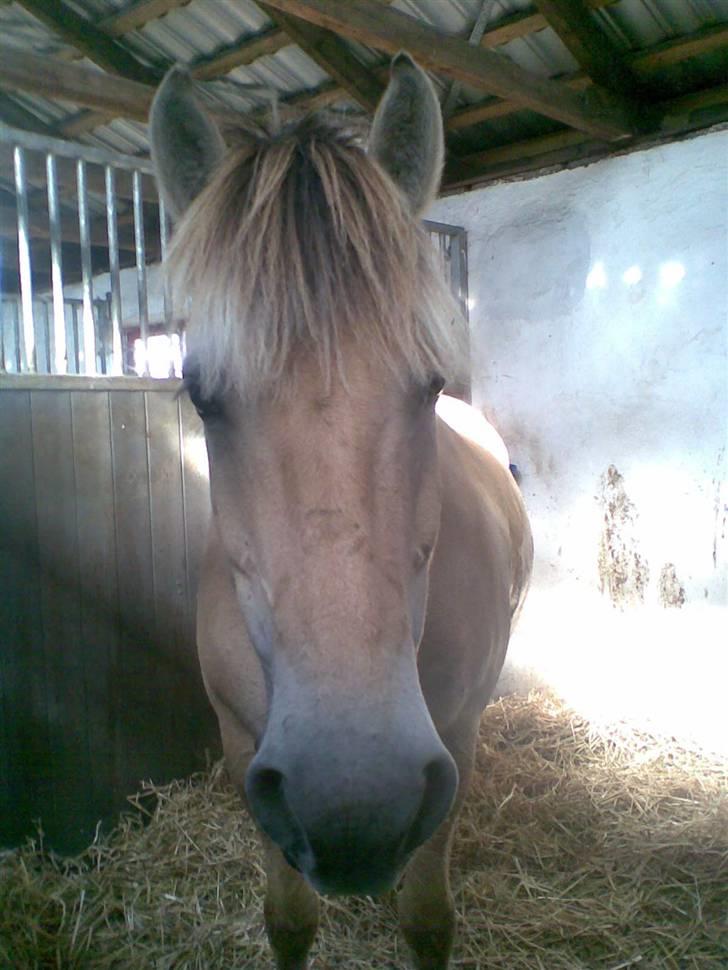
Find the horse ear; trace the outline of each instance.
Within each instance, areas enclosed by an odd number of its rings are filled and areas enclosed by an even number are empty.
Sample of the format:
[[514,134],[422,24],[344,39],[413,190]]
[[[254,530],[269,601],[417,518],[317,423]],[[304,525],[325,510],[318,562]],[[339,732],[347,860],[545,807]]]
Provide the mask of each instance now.
[[149,128],[152,157],[157,176],[160,193],[173,219],[179,218],[202,189],[225,152],[225,143],[216,125],[201,108],[195,96],[192,78],[185,70],[175,67],[167,73],[156,94],[151,107]]
[[444,159],[444,140],[441,110],[434,87],[427,76],[405,52],[399,52],[392,61],[390,82],[375,114],[367,149],[389,174],[408,199],[414,213],[419,216],[434,200],[438,192]]

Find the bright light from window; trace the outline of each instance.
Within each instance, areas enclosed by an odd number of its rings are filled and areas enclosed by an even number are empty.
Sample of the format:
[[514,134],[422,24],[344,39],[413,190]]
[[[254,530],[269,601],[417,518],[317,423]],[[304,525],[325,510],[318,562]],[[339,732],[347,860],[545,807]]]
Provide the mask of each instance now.
[[601,261],[594,264],[586,279],[586,285],[587,289],[602,289],[606,287],[607,283],[607,275],[604,265]]
[[138,375],[145,374],[145,363],[147,363],[149,375],[156,378],[164,378],[172,376],[181,376],[182,368],[182,354],[179,335],[156,334],[148,337],[146,354],[144,344],[140,338],[134,341],[134,368]]
[[642,277],[642,272],[639,266],[633,265],[624,272],[622,278],[625,284],[630,285],[635,285],[641,281]]
[[472,310],[476,307],[477,303],[477,301],[473,298],[468,298],[466,302],[468,310]]
[[686,272],[684,265],[677,261],[670,261],[661,265],[659,272],[660,285],[665,288],[671,288],[677,285],[684,279]]

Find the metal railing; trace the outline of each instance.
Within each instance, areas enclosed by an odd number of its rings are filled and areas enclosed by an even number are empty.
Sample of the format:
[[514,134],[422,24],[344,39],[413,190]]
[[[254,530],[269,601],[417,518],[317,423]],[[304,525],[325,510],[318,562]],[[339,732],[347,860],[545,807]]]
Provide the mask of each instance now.
[[424,225],[439,256],[446,279],[453,294],[459,302],[464,318],[469,320],[468,270],[467,232],[464,228],[425,220]]
[[[171,302],[159,268],[147,264],[164,258],[170,231],[149,160],[26,132],[0,123],[0,150],[13,173],[13,179],[0,180],[0,192],[14,200],[15,216],[11,218],[6,204],[0,267],[0,373],[166,376],[180,375],[184,336],[172,316]],[[466,230],[427,221],[426,225],[453,291],[468,318]],[[17,271],[2,265],[12,246]],[[150,280],[152,276],[155,313],[150,315]],[[122,294],[122,274],[131,291]]]
[[[124,217],[133,221],[139,338],[146,349],[150,334],[147,277],[147,255],[143,176],[153,177],[152,163],[148,160],[26,132],[0,123],[0,145],[12,151],[13,183],[1,187],[14,192],[17,215],[17,274],[12,287],[6,285],[8,269],[2,266],[2,316],[0,320],[0,371],[39,373],[124,374],[127,370],[123,339],[119,229],[120,204],[117,183],[121,172],[131,181],[131,205],[124,207]],[[71,198],[77,219],[77,232],[73,231],[73,244],[78,243],[81,293],[80,300],[68,294],[68,274],[64,275],[64,248],[70,220],[64,211],[58,169],[61,162],[65,163],[64,198]],[[38,258],[38,242],[31,216],[31,202],[35,209],[42,208],[42,223],[46,221],[50,279],[39,284],[33,261],[47,262]],[[157,233],[163,258],[168,238],[167,222],[162,201],[153,193],[158,215]],[[102,241],[107,267],[92,259],[92,250],[100,238],[92,239],[92,227],[96,229],[105,221],[105,237]],[[101,299],[94,291],[95,278],[108,269],[110,287]],[[96,177],[93,193],[89,186],[89,170],[103,170],[103,182]],[[165,298],[164,325],[169,327],[169,306]],[[69,160],[76,178],[69,176]]]

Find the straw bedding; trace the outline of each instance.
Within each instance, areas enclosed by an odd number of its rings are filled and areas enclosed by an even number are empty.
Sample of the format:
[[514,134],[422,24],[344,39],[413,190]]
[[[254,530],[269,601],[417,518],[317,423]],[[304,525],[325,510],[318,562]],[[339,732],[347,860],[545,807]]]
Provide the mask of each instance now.
[[[706,970],[728,965],[728,791],[725,772],[716,760],[631,730],[600,732],[545,692],[535,692],[528,698],[510,697],[490,706],[483,719],[475,780],[458,832],[451,868],[460,921],[453,968],[522,970]],[[271,967],[262,921],[263,875],[251,826],[240,812],[221,765],[207,773],[163,787],[148,785],[132,800],[142,811],[125,818],[108,838],[99,839],[79,858],[62,860],[44,851],[41,838],[0,858],[0,966],[16,968],[144,968],[148,970]],[[321,929],[313,955],[312,970],[407,967],[407,954],[397,931],[393,898],[330,901],[324,902]]]

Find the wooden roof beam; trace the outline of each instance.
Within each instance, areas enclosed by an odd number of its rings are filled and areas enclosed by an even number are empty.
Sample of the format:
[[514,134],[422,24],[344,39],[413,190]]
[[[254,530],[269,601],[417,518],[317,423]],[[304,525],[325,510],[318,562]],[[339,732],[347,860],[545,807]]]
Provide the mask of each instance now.
[[194,77],[201,80],[209,79],[223,75],[238,67],[248,65],[260,57],[274,54],[292,42],[282,29],[274,26],[257,33],[247,36],[205,58],[200,59],[190,65],[190,70]]
[[[545,29],[550,25],[544,15],[533,7],[524,11],[508,14],[492,23],[481,39],[481,46],[490,48],[502,45],[536,32]],[[616,4],[620,0],[585,0],[587,7],[591,9],[599,9]]]
[[[38,94],[53,100],[64,100],[80,106],[91,108],[112,116],[120,116],[145,123],[157,87],[118,77],[108,75],[94,69],[0,45],[0,87]],[[222,109],[210,111],[212,115],[223,123],[239,122],[239,113]]]
[[[251,63],[260,57],[273,54],[292,42],[279,27],[273,27],[252,35],[209,56],[192,63],[189,68],[192,76],[199,80],[208,80],[225,74],[237,67]],[[96,112],[82,111],[71,117],[63,120],[56,127],[56,134],[67,137],[75,137],[106,123],[114,118],[114,114]],[[185,4],[191,0],[184,0]]]
[[171,11],[189,4],[192,0],[139,0],[129,6],[108,16],[97,23],[97,29],[112,37],[118,37],[141,27],[148,23],[164,16]]
[[[654,46],[630,53],[628,59],[631,69],[640,75],[648,77],[650,73],[665,67],[722,47],[728,47],[728,25],[723,24],[701,29],[691,34],[671,39]],[[453,113],[446,123],[448,130],[459,130],[495,118],[508,116],[521,110],[521,106],[510,101],[490,98],[464,107]],[[576,90],[582,90],[590,86],[590,78],[581,71],[560,80]]]
[[11,90],[18,90],[40,95],[51,100],[61,99],[83,107],[87,107],[136,120],[146,122],[155,87],[124,78],[108,75],[98,70],[13,48],[2,46],[0,50],[0,85]]
[[391,54],[405,48],[421,65],[447,77],[478,87],[598,137],[613,141],[632,134],[634,125],[619,105],[595,90],[588,100],[559,83],[538,78],[506,58],[491,51],[471,47],[466,41],[441,34],[437,29],[395,10],[383,8],[373,0],[349,0],[344,4],[330,0],[269,0],[269,5]]
[[623,144],[610,146],[581,132],[565,129],[545,135],[499,146],[448,161],[444,175],[443,191],[467,190],[495,180],[526,175],[577,164],[591,162],[620,151],[647,147],[718,124],[728,122],[728,83],[662,102],[659,107],[663,119],[661,131],[639,134]]
[[87,19],[79,15],[71,8],[59,0],[17,0],[23,7],[65,41],[70,44],[103,69],[117,75],[143,83],[154,84],[160,79],[157,72],[143,65],[114,40],[98,29]]
[[536,4],[545,18],[580,66],[593,81],[607,89],[630,99],[640,91],[640,82],[625,63],[621,53],[606,34],[600,28],[582,0],[536,0]]
[[0,93],[0,120],[10,126],[49,136],[53,135],[53,130],[34,115],[5,94]]
[[[197,80],[206,80],[221,76],[240,66],[251,64],[260,57],[273,55],[292,41],[280,27],[274,26],[242,38],[230,45],[193,63],[189,69]],[[119,36],[191,1],[189,0],[140,0],[137,4],[100,22],[98,27],[113,36]],[[546,28],[548,24],[542,14],[525,11],[508,15],[494,22],[481,39],[481,47],[493,48]],[[68,137],[74,137],[107,122],[113,116],[85,111],[63,121],[58,125],[56,133]],[[313,96],[313,106],[337,100],[330,92],[320,98],[317,91]],[[588,0],[589,5],[595,9],[614,4],[619,0]],[[304,104],[310,93],[305,91],[298,99]],[[335,92],[335,84],[330,91]]]
[[373,113],[385,88],[375,75],[355,58],[344,42],[332,31],[272,8],[266,3],[259,3],[260,7],[279,25],[291,41],[296,44],[345,91],[366,110]]

